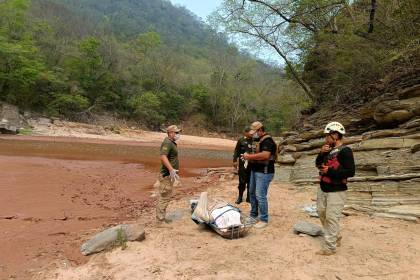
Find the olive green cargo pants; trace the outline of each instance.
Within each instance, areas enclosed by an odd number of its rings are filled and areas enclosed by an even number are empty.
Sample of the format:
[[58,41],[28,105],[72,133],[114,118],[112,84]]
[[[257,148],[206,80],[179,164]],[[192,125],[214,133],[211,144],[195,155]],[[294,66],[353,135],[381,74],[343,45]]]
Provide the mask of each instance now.
[[337,241],[340,237],[340,230],[339,221],[342,215],[342,211],[344,207],[346,200],[346,191],[332,192],[323,192],[319,186],[317,194],[317,211],[324,230],[325,245],[327,250],[335,251],[337,246]]

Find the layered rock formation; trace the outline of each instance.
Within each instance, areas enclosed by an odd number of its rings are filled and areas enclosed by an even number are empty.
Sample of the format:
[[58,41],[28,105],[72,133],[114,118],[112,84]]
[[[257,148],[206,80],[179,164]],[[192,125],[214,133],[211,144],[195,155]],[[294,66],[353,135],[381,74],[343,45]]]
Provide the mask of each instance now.
[[365,104],[328,113],[324,112],[319,112],[307,117],[302,121],[303,125],[299,131],[285,133],[280,140],[280,152],[278,162],[277,179],[281,181],[288,181],[300,186],[312,186],[318,183],[318,172],[314,165],[315,158],[324,142],[323,127],[327,122],[335,120],[343,123],[349,133],[345,139],[345,143],[353,149],[356,165],[356,176],[350,179],[347,204],[346,209],[363,211],[379,216],[400,218],[408,220],[417,221],[420,217],[420,70],[405,78],[398,77],[398,81],[390,79],[387,83],[372,101]]

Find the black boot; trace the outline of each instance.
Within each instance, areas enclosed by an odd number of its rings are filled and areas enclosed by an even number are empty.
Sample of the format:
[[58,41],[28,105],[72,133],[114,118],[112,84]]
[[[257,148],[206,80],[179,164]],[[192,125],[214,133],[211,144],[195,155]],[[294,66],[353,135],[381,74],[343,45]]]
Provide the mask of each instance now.
[[236,201],[234,202],[237,204],[239,204],[243,202],[243,200],[242,195],[238,195],[238,197]]
[[249,189],[247,185],[246,194],[247,194],[246,198],[246,202],[249,203],[250,203],[250,200]]

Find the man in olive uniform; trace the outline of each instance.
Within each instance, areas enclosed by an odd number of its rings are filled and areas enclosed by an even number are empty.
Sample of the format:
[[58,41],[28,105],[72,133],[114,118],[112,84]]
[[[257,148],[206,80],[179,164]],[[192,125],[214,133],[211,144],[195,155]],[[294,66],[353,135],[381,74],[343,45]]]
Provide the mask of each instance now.
[[171,222],[165,218],[166,214],[166,209],[170,201],[173,192],[173,188],[179,184],[179,179],[178,172],[179,168],[178,153],[176,141],[180,138],[180,134],[181,130],[175,125],[170,125],[166,130],[167,136],[161,144],[160,153],[161,164],[159,178],[159,195],[158,202],[156,208],[156,217],[158,221],[163,222]]
[[238,192],[238,197],[235,203],[238,204],[242,203],[243,199],[243,194],[246,188],[247,191],[246,202],[250,202],[249,193],[249,189],[250,167],[245,165],[245,161],[240,157],[245,153],[250,153],[252,146],[252,139],[249,133],[250,128],[246,128],[243,133],[243,136],[238,140],[234,151],[233,158],[233,162],[234,168],[238,171],[239,181],[238,188],[239,194]]

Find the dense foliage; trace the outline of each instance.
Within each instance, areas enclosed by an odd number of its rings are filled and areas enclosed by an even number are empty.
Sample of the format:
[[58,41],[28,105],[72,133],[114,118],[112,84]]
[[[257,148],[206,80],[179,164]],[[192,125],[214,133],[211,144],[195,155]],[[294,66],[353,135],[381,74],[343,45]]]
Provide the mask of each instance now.
[[272,0],[224,0],[222,6],[212,17],[219,28],[231,34],[239,35],[249,40],[252,45],[262,44],[274,50],[283,60],[287,66],[288,73],[296,80],[317,108],[327,108],[331,106],[340,106],[366,102],[374,97],[366,93],[363,88],[386,76],[390,72],[408,71],[413,67],[419,67],[420,39],[420,0],[385,0],[381,1],[371,0],[298,0],[294,1]]
[[118,0],[9,0],[0,2],[0,100],[16,104],[23,110],[30,109],[46,114],[80,120],[87,120],[95,114],[113,114],[118,117],[136,121],[141,125],[156,129],[167,123],[185,121],[207,129],[231,132],[236,132],[255,119],[263,120],[272,132],[277,132],[291,124],[306,101],[299,87],[285,78],[280,69],[269,66],[250,57],[229,44],[223,36],[213,31],[184,8],[174,6],[167,0]]

